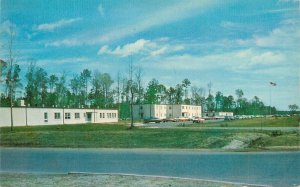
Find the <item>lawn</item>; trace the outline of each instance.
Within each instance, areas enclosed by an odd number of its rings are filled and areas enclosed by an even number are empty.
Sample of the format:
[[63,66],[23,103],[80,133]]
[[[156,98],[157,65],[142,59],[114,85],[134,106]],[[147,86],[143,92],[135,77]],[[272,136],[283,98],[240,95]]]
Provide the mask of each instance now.
[[298,127],[299,125],[299,121],[298,123],[299,118],[298,116],[294,116],[292,117],[280,117],[276,118],[274,117],[266,118],[262,118],[244,119],[236,120],[219,122],[215,123],[207,124],[204,125],[218,127],[218,126],[225,127]]
[[[200,128],[190,128],[186,127],[182,128],[171,128],[153,129],[136,127],[130,130],[127,125],[111,124],[83,124],[79,125],[62,125],[26,127],[15,127],[12,133],[9,127],[4,127],[0,129],[0,146],[31,147],[46,147],[101,148],[169,148],[192,149],[221,149],[229,145],[230,149],[267,149],[268,146],[292,146],[297,148],[299,145],[299,131],[288,132],[276,131],[239,130],[206,129]],[[234,144],[238,141],[238,145]]]

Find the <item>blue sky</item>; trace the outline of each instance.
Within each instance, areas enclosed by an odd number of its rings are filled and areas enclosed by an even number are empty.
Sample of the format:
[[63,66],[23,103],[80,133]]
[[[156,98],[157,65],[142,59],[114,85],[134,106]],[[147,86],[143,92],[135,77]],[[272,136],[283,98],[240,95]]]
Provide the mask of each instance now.
[[36,65],[43,67],[50,74],[61,74],[64,70],[71,79],[73,74],[81,72],[84,68],[110,73],[115,79],[118,71],[125,75],[128,68],[128,63],[132,60],[134,66],[142,68],[143,74],[143,81],[145,85],[153,78],[157,78],[161,83],[170,86],[174,86],[185,78],[191,79],[192,85],[207,88],[207,83],[212,82],[212,92],[220,91],[226,95],[234,95],[235,89],[242,89],[248,99],[257,96],[269,105],[270,91],[269,81],[276,82],[277,86],[271,88],[272,104],[281,110],[285,110],[289,104],[300,104],[299,64],[300,58],[300,0],[230,0],[224,1],[218,0],[192,0],[188,1],[174,0],[163,1],[159,0],[132,0],[128,1],[122,0],[111,1],[91,0],[87,1],[81,0],[1,0],[1,46],[0,59],[6,59],[7,28],[14,25],[16,29],[15,51],[24,76],[30,59],[36,59]]

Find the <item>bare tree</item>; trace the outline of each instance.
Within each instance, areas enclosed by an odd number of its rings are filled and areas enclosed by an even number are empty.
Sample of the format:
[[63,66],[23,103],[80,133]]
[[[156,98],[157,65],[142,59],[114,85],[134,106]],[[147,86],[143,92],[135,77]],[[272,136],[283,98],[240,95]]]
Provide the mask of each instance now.
[[11,122],[11,131],[13,131],[13,109],[12,111],[13,103],[13,88],[14,82],[12,74],[13,72],[13,67],[16,62],[14,50],[13,52],[13,46],[15,38],[15,34],[14,27],[12,24],[9,28],[8,33],[9,37],[8,46],[8,61],[7,59],[8,67],[8,72],[10,72],[10,76],[6,76],[8,77],[8,80],[6,80],[8,83],[10,99],[10,104]]
[[142,81],[142,77],[143,73],[141,68],[139,68],[136,70],[135,77],[137,85],[137,103],[140,104],[142,103],[143,92]]
[[128,83],[129,81],[130,97],[130,109],[131,123],[130,128],[132,129],[134,127],[133,122],[133,100],[134,96],[133,85],[133,69],[132,62],[130,62],[129,67],[129,79]]

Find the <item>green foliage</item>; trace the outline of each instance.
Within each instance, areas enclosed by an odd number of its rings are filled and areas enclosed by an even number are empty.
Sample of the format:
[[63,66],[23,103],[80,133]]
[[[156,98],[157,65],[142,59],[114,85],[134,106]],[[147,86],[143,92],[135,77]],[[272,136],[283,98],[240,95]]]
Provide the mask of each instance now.
[[291,105],[288,105],[288,109],[289,108],[292,115],[298,113],[296,112],[299,108],[299,106],[295,104]]

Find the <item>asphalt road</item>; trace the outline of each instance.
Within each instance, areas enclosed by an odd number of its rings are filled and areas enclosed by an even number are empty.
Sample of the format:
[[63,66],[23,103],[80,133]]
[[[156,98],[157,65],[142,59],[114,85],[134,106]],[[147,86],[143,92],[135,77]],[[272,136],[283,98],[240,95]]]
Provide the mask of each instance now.
[[53,148],[0,148],[1,164],[1,172],[24,172],[33,173],[37,172],[48,173],[89,172],[104,173],[118,173],[167,176],[184,177],[247,183],[256,184],[265,184],[275,186],[293,186],[300,185],[300,152],[286,152],[242,153],[206,152],[182,150],[146,150],[112,149],[75,149]]

